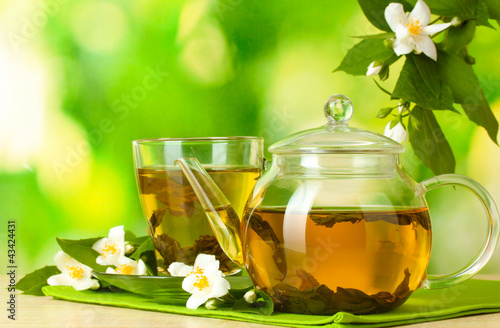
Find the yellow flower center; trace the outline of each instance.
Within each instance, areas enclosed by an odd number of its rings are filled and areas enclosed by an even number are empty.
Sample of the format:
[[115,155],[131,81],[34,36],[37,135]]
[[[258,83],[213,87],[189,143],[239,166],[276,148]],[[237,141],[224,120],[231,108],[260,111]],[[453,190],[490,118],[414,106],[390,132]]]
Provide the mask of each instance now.
[[115,271],[115,272],[119,274],[130,275],[132,274],[134,270],[133,270],[132,266],[131,266],[127,264],[123,264],[119,266],[118,267]]
[[83,277],[84,270],[79,266],[66,266],[66,269],[69,276],[74,279],[79,279]]
[[204,275],[198,275],[197,278],[196,282],[193,285],[201,291],[209,286],[208,278]]
[[102,250],[101,253],[102,256],[107,256],[110,254],[114,254],[118,251],[117,250],[116,244],[112,243],[105,243],[105,245]]
[[195,267],[197,268],[186,275],[188,276],[192,274],[198,275],[198,274],[202,275],[204,273],[204,269],[199,267]]
[[407,25],[408,31],[414,35],[419,35],[421,32],[423,28],[423,27],[419,20],[412,18],[408,24]]

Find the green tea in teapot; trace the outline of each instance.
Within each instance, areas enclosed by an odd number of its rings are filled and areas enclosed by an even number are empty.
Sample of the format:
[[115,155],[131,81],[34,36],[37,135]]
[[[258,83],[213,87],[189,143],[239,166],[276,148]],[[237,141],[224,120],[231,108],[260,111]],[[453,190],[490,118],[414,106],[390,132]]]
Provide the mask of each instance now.
[[271,207],[257,207],[253,212],[249,211],[246,218],[248,227],[244,244],[248,271],[254,282],[270,295],[279,309],[286,312],[314,314],[332,314],[342,310],[354,313],[368,313],[388,311],[402,304],[420,285],[425,273],[430,253],[430,241],[431,235],[428,208],[393,209],[389,210],[373,208],[314,208],[305,213],[298,213],[291,209]]
[[[165,272],[171,262],[182,262],[189,265],[193,264],[194,260],[199,253],[214,254],[220,262],[221,270],[227,273],[239,268],[225,255],[214,236],[203,210],[194,191],[181,171],[177,168],[167,169],[163,167],[138,168],[138,183],[141,202],[155,246],[159,270]],[[260,170],[252,168],[211,167],[207,169],[208,173],[221,189],[233,203],[235,211],[241,215],[246,201],[257,180],[260,176]]]

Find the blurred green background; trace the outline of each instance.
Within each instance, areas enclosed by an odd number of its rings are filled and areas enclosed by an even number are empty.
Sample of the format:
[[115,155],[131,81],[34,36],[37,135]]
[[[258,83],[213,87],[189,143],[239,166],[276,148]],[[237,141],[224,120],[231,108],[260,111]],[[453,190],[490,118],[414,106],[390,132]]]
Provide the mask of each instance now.
[[[122,224],[139,235],[146,234],[146,225],[140,209],[134,175],[131,141],[140,138],[250,135],[264,136],[267,147],[290,133],[324,124],[322,104],[333,93],[346,93],[353,101],[356,109],[350,125],[382,133],[387,120],[375,119],[376,110],[392,104],[370,79],[331,72],[357,40],[347,36],[375,33],[355,1],[270,1],[218,0],[165,1],[153,0],[132,1],[4,0],[0,4],[0,201],[2,247],[6,245],[6,220],[17,220],[17,261],[22,274],[51,263],[58,246],[54,237],[81,238],[106,235],[109,228]],[[484,212],[472,195],[459,189],[451,188],[428,193],[435,235],[429,273],[448,273],[467,264],[480,248],[485,235]],[[500,149],[489,140],[486,132],[467,120],[465,116],[448,112],[438,116],[457,158],[457,173],[468,175],[483,184],[500,204]],[[496,115],[500,119],[500,32],[480,27],[470,52],[476,59],[475,69]],[[433,175],[419,163],[408,144],[403,160],[405,167],[418,182]],[[493,259],[481,273],[500,273],[500,250]],[[398,74],[393,74],[383,85],[391,89]]]

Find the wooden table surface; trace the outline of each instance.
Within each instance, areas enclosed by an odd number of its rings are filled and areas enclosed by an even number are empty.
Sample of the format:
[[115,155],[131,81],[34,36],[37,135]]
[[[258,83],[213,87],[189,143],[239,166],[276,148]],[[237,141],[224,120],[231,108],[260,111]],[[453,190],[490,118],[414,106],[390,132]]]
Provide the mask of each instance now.
[[[255,324],[226,320],[195,317],[121,308],[78,303],[52,299],[48,297],[42,297],[22,295],[17,296],[16,320],[12,321],[7,318],[8,313],[5,309],[5,302],[8,296],[6,290],[2,288],[2,309],[0,319],[0,327],[26,327],[49,328],[62,327],[66,328],[81,327],[101,327],[112,328],[116,327],[141,328],[167,327],[206,328],[214,327],[221,328],[227,327],[236,328],[242,327],[259,328],[269,328],[274,326]],[[496,328],[500,327],[500,313],[480,315],[403,326],[407,328],[466,328]],[[500,275],[486,276],[480,274],[477,278],[500,280]],[[7,286],[7,276],[0,276],[0,286]]]

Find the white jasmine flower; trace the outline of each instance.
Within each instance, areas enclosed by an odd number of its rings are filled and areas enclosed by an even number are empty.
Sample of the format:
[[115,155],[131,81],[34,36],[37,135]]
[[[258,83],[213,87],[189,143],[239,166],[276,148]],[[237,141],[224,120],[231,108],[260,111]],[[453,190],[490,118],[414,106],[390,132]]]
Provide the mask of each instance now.
[[61,274],[52,276],[47,279],[47,284],[54,286],[62,285],[67,286],[72,286],[76,290],[95,289],[99,288],[99,284],[97,280],[91,278],[91,268],[78,262],[63,251],[59,251],[54,257],[54,261],[57,267],[61,272]]
[[250,290],[244,294],[244,298],[247,303],[252,304],[257,300],[257,295],[254,291]]
[[193,295],[187,301],[186,307],[190,309],[195,309],[212,298],[222,297],[227,294],[230,287],[229,282],[225,279],[223,274],[219,269],[219,261],[215,259],[215,255],[199,254],[196,259],[192,270],[183,281],[182,288]]
[[413,51],[417,53],[423,53],[434,60],[437,61],[437,53],[435,45],[430,36],[449,27],[451,23],[429,25],[431,14],[429,7],[422,0],[418,0],[414,8],[409,15],[405,14],[402,3],[390,3],[385,10],[385,17],[390,27],[396,34],[396,39],[393,45],[395,53],[399,55],[407,54]]
[[373,76],[378,75],[382,68],[382,65],[378,65],[376,66],[375,67],[376,63],[374,60],[368,67],[367,71],[366,76]]
[[124,253],[127,255],[129,255],[133,253],[135,249],[135,247],[128,242],[125,242],[125,246]]
[[108,236],[108,238],[103,238],[94,243],[92,248],[101,254],[97,257],[96,262],[101,265],[118,265],[118,259],[125,255],[124,226],[122,225],[110,229]]
[[169,266],[167,270],[172,275],[170,276],[184,277],[188,275],[192,270],[193,272],[193,266],[189,266],[181,262],[174,262],[169,265]]
[[115,269],[108,267],[106,273],[118,274],[127,275],[145,275],[147,272],[146,266],[142,260],[136,261],[124,256],[118,259],[118,264]]
[[406,130],[403,125],[399,122],[392,128],[390,128],[391,122],[389,122],[386,126],[385,128],[384,135],[404,145],[406,145],[407,137],[408,139],[408,134]]

